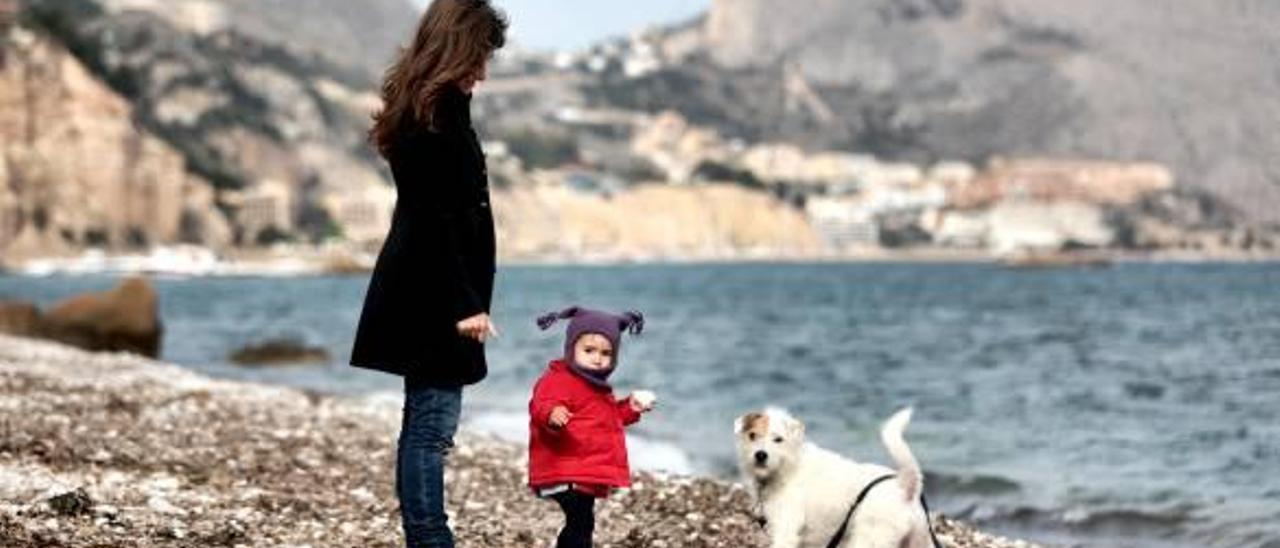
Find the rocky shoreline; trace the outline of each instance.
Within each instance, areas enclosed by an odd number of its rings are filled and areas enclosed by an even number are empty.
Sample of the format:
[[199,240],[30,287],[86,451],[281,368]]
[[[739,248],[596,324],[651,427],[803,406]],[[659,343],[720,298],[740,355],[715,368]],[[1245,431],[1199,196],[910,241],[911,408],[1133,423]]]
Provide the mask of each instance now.
[[[0,546],[397,546],[401,541],[392,478],[398,410],[394,405],[311,394],[291,389],[212,380],[176,366],[128,354],[90,353],[55,344],[0,335]],[[617,547],[727,547],[766,546],[765,539],[748,515],[748,497],[742,488],[712,480],[639,473],[635,489],[615,496],[599,509],[597,545]],[[462,433],[447,474],[450,511],[461,546],[508,547],[545,547],[559,526],[559,515],[550,504],[537,501],[523,488],[524,452],[520,446]],[[1034,545],[990,536],[939,515],[935,527],[948,547],[1023,547]]]

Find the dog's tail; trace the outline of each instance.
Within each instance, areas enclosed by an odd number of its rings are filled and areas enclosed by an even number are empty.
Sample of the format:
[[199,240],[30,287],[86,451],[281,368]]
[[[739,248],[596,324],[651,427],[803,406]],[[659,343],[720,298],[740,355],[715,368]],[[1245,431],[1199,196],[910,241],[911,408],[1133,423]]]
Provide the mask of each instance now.
[[881,432],[881,439],[898,470],[899,482],[903,488],[906,500],[911,501],[919,499],[923,486],[923,475],[920,467],[904,438],[903,434],[912,416],[912,408],[905,408],[894,414],[883,426]]

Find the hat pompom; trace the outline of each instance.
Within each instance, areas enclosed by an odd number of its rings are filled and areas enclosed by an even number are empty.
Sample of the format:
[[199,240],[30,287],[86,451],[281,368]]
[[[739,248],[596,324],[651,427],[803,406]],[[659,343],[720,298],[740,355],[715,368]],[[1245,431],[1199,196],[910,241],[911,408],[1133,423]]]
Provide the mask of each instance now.
[[543,315],[537,318],[536,322],[540,329],[545,330],[551,327],[557,320],[570,318],[576,315],[579,311],[581,307],[573,306],[557,312],[551,312]]
[[627,311],[622,314],[622,320],[620,323],[620,329],[626,330],[633,335],[638,335],[643,331],[644,323],[644,317],[639,311]]

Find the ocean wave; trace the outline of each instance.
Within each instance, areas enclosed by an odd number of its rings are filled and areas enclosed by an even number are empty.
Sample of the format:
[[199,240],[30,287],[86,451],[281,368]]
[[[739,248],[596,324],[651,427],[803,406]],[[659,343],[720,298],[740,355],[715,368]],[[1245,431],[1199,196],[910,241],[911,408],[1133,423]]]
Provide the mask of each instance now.
[[1011,479],[995,475],[971,474],[926,473],[925,484],[930,491],[949,497],[957,497],[967,495],[999,495],[1018,492],[1022,490],[1022,486],[1017,482]]
[[1163,509],[1141,509],[1121,508],[1099,509],[1072,508],[1060,514],[1063,523],[1085,530],[1116,530],[1127,531],[1150,530],[1170,530],[1196,520],[1191,507],[1184,505]]
[[1197,525],[1203,525],[1204,519],[1195,515],[1195,508],[1185,505],[1156,508],[1104,507],[1073,506],[1068,508],[1046,509],[1019,505],[1009,506],[977,503],[954,515],[963,519],[969,519],[1002,532],[1035,532],[1043,542],[1068,541],[1073,545],[1091,547],[1095,546],[1172,547],[1204,547],[1193,539],[1193,531]]

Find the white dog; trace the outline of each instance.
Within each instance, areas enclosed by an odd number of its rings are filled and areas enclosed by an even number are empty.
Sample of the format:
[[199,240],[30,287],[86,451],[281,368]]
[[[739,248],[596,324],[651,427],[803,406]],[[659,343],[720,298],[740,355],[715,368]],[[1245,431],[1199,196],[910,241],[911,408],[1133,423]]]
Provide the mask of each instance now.
[[[763,519],[773,548],[825,548],[830,545],[846,548],[931,548],[932,539],[927,516],[922,504],[923,474],[902,435],[911,417],[911,409],[905,409],[892,416],[882,428],[881,438],[896,466],[896,471],[880,465],[858,463],[805,441],[804,424],[781,409],[771,408],[761,412],[746,414],[735,421],[740,466]],[[835,539],[860,494],[863,498],[857,506],[839,539]],[[872,485],[878,479],[889,475],[893,477]]]

